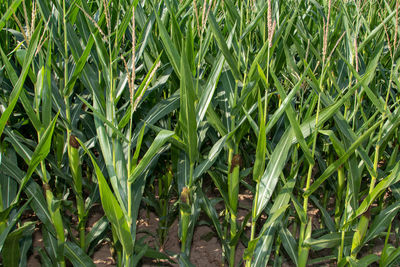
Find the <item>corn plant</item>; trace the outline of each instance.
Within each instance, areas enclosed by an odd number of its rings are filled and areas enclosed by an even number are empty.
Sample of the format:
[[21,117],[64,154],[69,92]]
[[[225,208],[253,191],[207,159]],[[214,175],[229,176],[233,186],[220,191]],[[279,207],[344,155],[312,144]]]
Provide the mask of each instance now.
[[[1,263],[5,266],[27,266],[31,252],[36,250],[43,266],[94,266],[93,255],[103,241],[110,242],[116,266],[139,266],[149,261],[192,266],[194,234],[199,224],[206,224],[212,228],[221,248],[221,266],[280,266],[285,262],[290,265],[303,266],[330,263],[340,266],[397,266],[400,261],[398,245],[400,197],[399,132],[399,0],[352,1],[266,0],[205,0],[123,1],[16,0],[0,2],[0,241]],[[155,213],[158,219],[155,247],[147,245],[147,234],[138,239],[137,221],[141,210]],[[93,209],[99,204],[105,215],[92,225],[87,225]],[[172,252],[167,241],[172,234],[179,238],[181,249]],[[43,238],[44,248],[33,247],[32,234],[38,230]],[[248,192],[252,199],[251,207],[244,206],[238,195]],[[381,253],[371,253],[371,247],[381,243]],[[177,234],[169,229],[176,219],[179,225]],[[237,247],[241,244],[246,248],[240,256]],[[217,195],[209,193],[217,188]]]

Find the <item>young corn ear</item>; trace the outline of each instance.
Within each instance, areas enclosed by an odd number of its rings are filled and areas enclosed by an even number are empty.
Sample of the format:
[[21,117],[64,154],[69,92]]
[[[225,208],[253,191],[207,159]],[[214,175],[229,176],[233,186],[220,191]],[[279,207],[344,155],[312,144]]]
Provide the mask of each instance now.
[[60,211],[60,202],[55,200],[49,184],[44,182],[43,187],[48,206],[48,208],[54,228],[55,228],[57,239],[57,255],[56,255],[58,263],[61,267],[65,267],[66,265],[64,258],[64,250],[65,238],[64,227],[62,217]]
[[337,195],[335,211],[335,222],[337,226],[338,228],[339,226],[342,213],[342,204],[341,204],[345,187],[344,167],[342,165],[338,170],[338,182]]
[[[240,154],[235,154],[232,158],[229,166],[228,181],[228,190],[229,204],[231,208],[230,221],[230,236],[232,241],[236,237],[237,233],[237,226],[236,224],[237,214],[238,198],[239,192],[240,174],[239,176],[241,166],[243,165],[242,160]],[[230,252],[229,266],[235,266],[235,249],[236,245],[234,243],[230,248]]]
[[76,139],[76,135],[75,137],[72,133],[69,137],[69,141],[67,149],[68,149],[68,155],[70,167],[71,172],[73,180],[73,185],[76,196],[77,207],[78,213],[78,225],[80,236],[80,245],[83,250],[85,247],[85,206],[83,197],[82,184],[82,174],[80,158],[79,151],[79,143]]
[[361,216],[354,234],[351,247],[351,257],[355,259],[356,259],[358,251],[360,250],[360,247],[367,232],[370,219],[371,217],[369,209],[367,212],[362,215]]
[[188,187],[184,187],[180,195],[180,221],[179,234],[181,245],[181,251],[182,253],[186,253],[187,246],[186,242],[187,240],[187,236],[190,220],[191,211],[190,190]]
[[[299,248],[298,262],[298,266],[300,267],[304,267],[307,265],[309,254],[310,247],[309,247],[305,245],[301,245]],[[304,231],[302,235],[303,235],[302,239],[305,240],[311,238],[312,228],[312,218],[309,218],[309,220],[305,229],[303,228]]]

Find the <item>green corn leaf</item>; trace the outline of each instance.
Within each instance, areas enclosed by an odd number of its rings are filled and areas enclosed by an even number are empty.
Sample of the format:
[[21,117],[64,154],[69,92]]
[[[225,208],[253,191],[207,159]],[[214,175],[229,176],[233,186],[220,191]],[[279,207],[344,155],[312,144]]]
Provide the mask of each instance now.
[[22,180],[20,184],[20,187],[17,195],[15,201],[16,203],[19,199],[19,197],[26,184],[29,180],[33,173],[36,169],[40,162],[41,162],[46,158],[50,151],[51,143],[52,138],[55,126],[58,117],[58,113],[54,118],[53,120],[46,130],[42,135],[36,148],[32,155],[30,160],[28,169],[26,174]]
[[106,217],[104,216],[103,216],[95,223],[89,233],[86,235],[85,240],[86,241],[85,246],[85,251],[87,251],[88,250],[90,246],[95,245],[94,242],[107,230],[109,223]]
[[[276,210],[276,211],[272,213],[263,226],[261,231],[258,237],[250,241],[248,246],[245,251],[243,256],[245,260],[249,260],[254,255],[255,259],[251,262],[256,266],[261,266],[260,263],[262,261],[260,257],[259,253],[254,254],[255,249],[256,249],[258,243],[261,241],[261,246],[262,244],[263,249],[265,249],[267,243],[264,243],[264,238],[261,238],[265,235],[269,237],[272,226],[276,223],[278,218],[283,214],[289,206],[290,205],[284,205]],[[264,265],[265,267],[265,263],[264,261]]]
[[145,172],[146,170],[149,166],[149,164],[153,157],[157,154],[160,149],[174,134],[174,132],[165,130],[160,131],[158,134],[151,145],[148,150],[140,161],[138,165],[133,169],[129,178],[128,179],[129,182],[132,182]]
[[120,47],[121,42],[126,31],[132,18],[133,12],[133,8],[136,8],[138,3],[138,0],[134,0],[136,1],[131,1],[130,5],[127,5],[126,8],[126,12],[125,16],[121,19],[121,23],[118,25],[116,25],[117,29],[117,35],[118,39],[117,44],[119,44],[115,47]]
[[2,251],[3,247],[8,235],[15,225],[20,218],[22,214],[25,210],[29,204],[32,198],[30,198],[18,211],[13,217],[9,219],[9,222],[7,226],[0,235],[0,252]]
[[[299,91],[301,83],[298,82],[294,88],[292,89],[288,95],[284,94],[285,98],[284,99],[279,107],[269,119],[268,123],[267,124],[266,133],[269,133],[278,120],[285,111],[289,108],[290,108],[291,102],[296,93]],[[275,81],[277,87],[281,86],[280,85],[274,72],[271,69],[271,75]],[[258,72],[263,74],[261,68]]]
[[340,166],[353,154],[357,147],[361,145],[364,140],[369,137],[372,132],[379,126],[381,122],[379,121],[373,125],[363,134],[353,143],[343,156],[342,156],[328,167],[320,177],[315,181],[313,183],[309,188],[306,192],[305,190],[304,196],[309,196],[328,178],[337,170],[339,166]]
[[364,257],[359,260],[353,259],[355,258],[348,257],[347,259],[350,265],[350,266],[355,267],[369,266],[374,262],[378,261],[380,257],[377,255],[371,254]]
[[[114,191],[116,192],[116,197],[122,209],[126,210],[127,203],[126,192],[126,186],[122,186],[126,179],[123,180],[123,177],[117,177],[117,170],[114,167],[114,162],[111,138],[108,135],[105,127],[98,117],[95,116],[94,119],[98,141],[101,149],[106,166],[110,181]],[[101,110],[99,102],[95,98],[93,105],[94,109]],[[122,157],[119,153],[117,156]],[[118,171],[122,171],[120,167]]]
[[[274,190],[280,174],[287,160],[287,156],[291,144],[295,143],[297,140],[291,129],[286,131],[275,148],[270,158],[270,161],[266,169],[260,182],[260,191],[258,199],[256,199],[257,203],[256,210],[257,217],[259,216],[267,204]],[[335,113],[343,104],[347,98],[351,96],[356,89],[361,85],[359,83],[352,88],[338,101],[320,112],[319,117],[319,124],[323,123],[335,114]],[[300,125],[300,129],[305,137],[309,136],[315,128],[315,117],[311,117]],[[375,128],[368,129],[368,132],[372,132],[378,125],[378,123],[374,125]],[[359,143],[354,143],[353,146],[357,147]],[[334,167],[331,171],[337,170]],[[367,134],[362,137],[366,138]],[[360,138],[358,141],[361,143]]]
[[[156,104],[149,112],[143,120],[143,121],[139,122],[134,131],[132,141],[133,144],[136,144],[140,131],[142,128],[144,123],[148,125],[152,125],[154,124],[163,117],[171,113],[179,107],[180,98],[179,96],[180,92],[179,90],[176,92],[167,99],[165,99]],[[144,133],[146,133],[148,129],[149,128],[146,128]],[[119,128],[122,128],[123,125],[119,125]],[[129,118],[127,121],[129,122]]]
[[[221,32],[219,29],[219,27],[213,12],[210,12],[208,19],[212,31],[219,47],[224,55],[225,59],[230,67],[230,68],[235,79],[236,80],[241,80],[241,76],[239,70],[238,70],[236,61],[233,56],[230,52]],[[234,26],[232,31],[234,31]]]
[[195,168],[193,176],[194,179],[200,178],[202,174],[209,170],[209,169],[214,163],[217,159],[221,151],[225,144],[228,137],[228,136],[225,135],[216,142],[215,143],[211,149],[208,155],[207,159],[204,160]]
[[259,118],[260,116],[259,123],[259,130],[257,143],[256,154],[253,171],[253,180],[257,182],[260,181],[263,172],[265,167],[266,145],[266,125],[265,120],[266,114],[263,114],[263,108],[261,102],[261,97],[259,92],[258,97],[258,102]]
[[[41,25],[39,24],[32,36],[30,44],[26,52],[26,56],[25,56],[23,64],[23,68],[17,82],[14,87],[9,98],[9,102],[7,107],[4,112],[2,112],[0,119],[0,137],[2,134],[5,126],[14,108],[23,89],[24,83],[31,65],[34,56],[38,45],[39,38],[41,30]],[[18,2],[20,3],[20,1],[13,2],[15,3]]]
[[182,253],[179,256],[179,266],[190,267],[195,267],[195,265],[193,265],[190,261],[190,260],[186,254]]
[[396,14],[395,10],[388,14],[382,22],[370,32],[366,38],[359,44],[358,49],[360,50],[364,48],[364,46],[370,43],[372,38],[376,35],[381,31],[382,31],[385,26],[390,19]]
[[291,195],[291,200],[298,216],[302,224],[306,224],[307,222],[307,215],[299,201],[291,192],[290,197]]
[[396,164],[396,165],[388,176],[383,179],[377,184],[373,190],[363,201],[357,210],[355,216],[357,217],[367,211],[367,210],[377,197],[387,188],[400,180],[400,173],[399,175],[400,167],[400,162]]
[[157,68],[159,65],[160,60],[162,53],[160,53],[149,70],[142,82],[140,86],[135,91],[135,100],[137,99],[141,99],[144,94],[147,90],[150,83],[154,77],[154,72]]
[[73,265],[74,266],[78,267],[79,266],[87,266],[91,267],[92,266],[96,266],[93,262],[93,261],[79,246],[72,242],[67,241],[65,244],[64,251],[65,255],[64,255]]
[[[304,245],[309,246],[310,246],[312,250],[318,251],[324,249],[337,247],[340,245],[342,238],[342,234],[338,232],[334,232],[334,233],[327,234],[320,237],[316,239],[312,238],[308,238],[304,240]],[[353,235],[351,232],[345,234],[345,238],[344,239],[345,245],[350,245],[352,241]]]
[[358,261],[360,267],[364,266],[368,266],[372,265],[372,263],[379,261],[380,257],[378,255],[372,254],[370,255],[369,255],[362,257],[359,261],[359,263]]
[[336,136],[334,132],[330,130],[319,130],[319,133],[329,136],[330,141],[331,139],[332,144],[335,149],[336,153],[340,156],[342,156],[346,153],[345,148],[341,142]]
[[56,237],[51,234],[50,233],[47,229],[43,227],[42,230],[43,240],[44,246],[48,255],[51,260],[55,261],[57,260],[57,256],[58,246]]
[[138,255],[144,251],[146,252],[141,255],[150,258],[157,259],[168,260],[171,262],[173,262],[168,256],[156,250],[151,248],[146,244],[142,244],[141,242],[137,242],[137,244],[135,244],[135,252]]
[[311,259],[308,261],[308,264],[312,265],[316,265],[323,264],[323,263],[328,261],[335,260],[337,257],[337,255],[330,255],[321,257],[317,258]]
[[181,72],[180,89],[180,113],[179,120],[180,124],[184,137],[190,162],[192,164],[196,161],[198,156],[197,139],[197,127],[195,111],[195,94],[193,86],[193,78],[187,58],[185,51],[183,51],[181,58],[181,62],[180,68]]
[[5,267],[10,266],[18,266],[19,264],[21,255],[20,242],[21,239],[27,236],[31,236],[33,234],[35,226],[35,222],[27,222],[17,229],[10,233],[8,235],[4,243],[2,254],[3,262],[2,262]]
[[[42,193],[43,191],[41,187],[34,181],[30,180],[26,185],[24,189],[25,194],[30,198],[32,198],[30,205],[33,210],[37,216],[47,229],[53,233],[54,233],[54,229],[51,222],[51,218],[48,210],[46,201]],[[19,168],[16,164],[16,162],[12,162],[8,157],[4,158],[1,166],[3,171],[8,175],[14,179],[21,184],[22,180],[25,175]]]
[[[331,106],[332,107],[340,104],[340,106],[344,105],[349,97],[349,93],[353,94],[358,88],[362,85],[363,81],[369,78],[370,71],[369,73],[365,73],[359,81],[351,88],[349,90],[339,101],[334,101],[323,92],[320,93],[322,103],[327,106]],[[353,130],[351,128],[346,121],[341,112],[336,112],[333,117],[336,123],[343,134],[348,140],[350,144],[354,143],[357,137]],[[377,175],[373,168],[373,164],[363,147],[360,147],[356,150],[359,152],[362,159],[366,164],[366,166],[371,176],[375,176]],[[311,77],[310,86],[311,84],[315,90],[319,90],[318,82],[311,70],[309,70],[309,74]],[[358,193],[354,189],[353,187],[353,193]],[[320,117],[321,117],[323,112],[321,112]]]
[[286,162],[289,151],[291,146],[292,132],[290,131],[283,136],[280,141],[275,148],[275,149],[270,158],[270,162],[268,164],[259,184],[259,195],[257,199],[255,199],[256,203],[255,209],[256,219],[261,213],[267,204],[273,193],[281,171],[283,167]]
[[205,196],[203,192],[200,191],[199,195],[201,200],[200,199],[200,204],[202,208],[202,209],[205,213],[211,220],[219,238],[222,240],[222,244],[227,251],[229,251],[228,245],[225,240],[224,238],[224,234],[219,220],[218,215],[215,209],[212,205],[210,200]]
[[180,65],[181,59],[178,51],[180,51],[172,44],[174,44],[169,35],[157,12],[155,12],[157,24],[158,24],[160,35],[160,37],[166,50],[165,50],[170,60],[172,67],[173,65],[174,70],[178,77],[179,79],[181,76],[181,70]]
[[27,266],[28,258],[28,253],[32,245],[32,240],[31,236],[27,236],[20,240],[21,244],[20,245],[20,253],[21,255],[19,263],[19,267]]
[[386,230],[394,218],[398,213],[400,208],[400,201],[397,201],[397,202],[391,205],[385,209],[380,212],[372,221],[371,225],[370,225],[367,233],[363,242],[363,244],[365,244]]
[[132,161],[132,166],[137,166],[137,162],[138,160],[141,147],[145,130],[146,128],[146,124],[143,124],[143,125],[140,132],[137,140],[136,147]]
[[64,96],[70,96],[73,92],[73,88],[77,80],[81,74],[83,69],[85,66],[91,51],[92,47],[94,43],[94,39],[92,35],[85,47],[85,49],[75,67],[70,79],[69,79],[67,84],[65,88],[64,89]]
[[[12,202],[14,199],[17,193],[18,186],[17,182],[9,177],[5,176],[3,176],[3,177],[0,181],[0,194],[1,192],[0,201],[0,209],[3,214],[4,210],[11,206],[12,206]],[[7,161],[6,158],[11,158],[12,160],[16,160],[16,156],[15,154],[13,155],[7,155],[7,157],[5,157],[4,161]],[[6,218],[2,218],[2,222],[4,219]],[[0,162],[0,167],[1,165],[1,160]]]
[[[278,222],[274,222],[264,233],[261,237],[260,241],[256,243],[256,247],[253,254],[253,259],[251,263],[251,266],[260,267],[265,266],[268,264],[272,250],[273,245],[275,237],[275,233],[277,230]],[[252,248],[250,245],[253,245],[250,241],[248,248]],[[248,250],[245,250],[245,254],[246,252]]]
[[[250,68],[249,75],[250,78],[253,78],[253,76],[259,74],[259,69],[264,69],[259,65],[262,64],[262,60],[264,60],[264,58],[267,58],[267,54],[269,46],[269,42],[265,42],[261,49],[260,49],[253,62]],[[266,82],[266,81],[267,80],[263,81]]]
[[279,230],[279,235],[282,241],[282,244],[293,263],[297,266],[298,264],[298,259],[297,261],[298,256],[297,247],[298,249],[298,244],[297,244],[295,239],[288,229],[286,227],[282,227],[280,231]]
[[119,239],[126,253],[129,255],[133,252],[133,245],[130,230],[127,222],[126,217],[121,207],[118,202],[114,196],[105,179],[95,159],[90,152],[82,142],[78,138],[78,141],[87,154],[89,155],[95,170],[96,175],[98,180],[101,200],[104,211],[108,219],[115,228]]
[[215,185],[218,189],[222,197],[227,208],[230,212],[234,212],[233,211],[230,205],[228,193],[227,182],[216,172],[212,171],[208,171],[208,173],[211,177]]
[[[51,64],[52,56],[51,58],[52,51],[52,47],[50,44],[48,47],[46,59],[46,63],[44,67],[44,76],[42,98],[42,122],[45,127],[46,127],[51,123],[52,109],[52,93],[51,88],[52,90],[51,75]],[[52,40],[52,37],[50,34],[49,42],[53,41]]]
[[[33,105],[28,99],[24,91],[23,86],[22,88],[19,96],[19,100],[21,101],[26,113],[37,131],[41,131],[40,130],[42,126],[38,118],[38,116],[32,107]],[[15,70],[11,63],[8,59],[1,47],[0,52],[4,63],[11,82],[14,87],[14,91],[18,83],[19,79]]]
[[42,264],[42,266],[46,267],[50,267],[54,265],[49,257],[46,253],[44,249],[42,248],[40,248],[38,252],[40,256],[40,260]]
[[219,117],[217,113],[215,112],[214,107],[211,102],[210,105],[206,113],[207,121],[223,136],[227,134],[228,132],[227,128],[225,126],[222,121]]
[[78,95],[77,96],[86,106],[92,110],[94,115],[100,120],[102,121],[114,131],[115,133],[116,134],[126,142],[130,142],[129,141],[121,131],[114,126],[112,122],[111,122],[98,110],[94,107],[82,97]]
[[383,259],[381,257],[380,262],[380,267],[387,266],[392,266],[393,262],[394,262],[400,258],[400,248],[397,248],[393,250],[387,257]]
[[257,15],[245,29],[243,33],[240,37],[240,39],[242,39],[250,32],[254,29],[259,21],[264,15],[268,8],[268,6],[265,2],[262,6],[262,7],[257,14]]
[[6,24],[6,23],[9,19],[15,12],[19,6],[21,4],[22,0],[15,0],[17,1],[13,1],[11,5],[9,5],[7,11],[3,14],[2,15],[0,21],[0,31],[2,31],[2,30]]
[[109,75],[108,70],[111,63],[109,59],[109,56],[106,48],[104,42],[103,44],[102,40],[100,36],[100,33],[96,32],[97,33],[92,33],[92,36],[94,40],[94,42],[96,46],[96,50],[98,54],[99,58],[103,71],[104,78],[106,79],[106,83],[108,87],[110,84],[109,78],[110,79]]
[[[383,43],[379,44],[381,45],[378,45],[374,52],[374,57],[369,63],[365,71],[368,78],[367,79],[363,79],[363,85],[362,89],[365,90],[367,95],[371,101],[375,106],[381,113],[385,113],[384,107],[385,103],[381,96],[379,99],[369,87],[368,87],[375,75],[375,71],[374,71],[377,67],[383,48]],[[361,79],[361,77],[350,63],[348,63],[346,59],[342,57],[342,58],[346,63],[348,67],[349,67],[353,74],[357,79]]]
[[224,1],[224,6],[225,4],[228,12],[229,12],[231,19],[237,21],[235,22],[239,23],[239,19],[241,18],[239,13],[237,9],[237,6],[234,5],[231,0],[226,0],[228,1]]
[[204,119],[204,117],[213,97],[216,88],[224,65],[224,59],[221,53],[217,58],[216,62],[211,71],[211,74],[204,89],[203,89],[197,108],[196,116],[197,126],[198,127],[200,122]]
[[[297,120],[295,112],[290,103],[285,110],[288,118],[293,128],[294,132],[295,135],[304,153],[309,164],[313,165],[316,163],[315,162],[308,147],[300,128],[300,126]],[[286,100],[287,96],[285,92],[278,79],[274,73],[272,69],[271,70],[271,75],[273,78],[276,86],[282,98]],[[297,92],[305,79],[308,69],[306,69],[301,78],[296,85],[292,90],[292,92]],[[290,97],[288,100],[290,101]]]
[[322,214],[322,218],[329,231],[334,232],[336,229],[335,224],[327,210],[322,206],[316,197],[312,196],[309,197],[318,208],[321,212]]

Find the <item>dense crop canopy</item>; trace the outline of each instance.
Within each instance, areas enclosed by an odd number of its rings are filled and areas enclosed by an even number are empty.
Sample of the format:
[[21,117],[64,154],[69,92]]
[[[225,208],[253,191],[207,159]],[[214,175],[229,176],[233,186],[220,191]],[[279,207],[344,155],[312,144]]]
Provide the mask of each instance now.
[[[232,266],[306,265],[330,263],[340,266],[398,266],[400,262],[399,234],[400,224],[400,155],[399,4],[399,0],[203,0],[103,0],[87,1],[57,0],[5,0],[0,2],[0,260],[4,266],[27,266],[37,257],[43,266],[95,266],[95,252],[106,243],[112,247],[112,261],[118,266],[141,266],[149,263],[187,266],[213,264],[195,262],[196,231],[202,226],[212,230],[211,236],[201,236],[208,241],[215,236],[220,258],[218,264]],[[157,217],[154,233],[140,229],[145,214]],[[178,249],[168,247],[169,237],[179,238]],[[38,234],[43,241],[42,247],[34,237]]]

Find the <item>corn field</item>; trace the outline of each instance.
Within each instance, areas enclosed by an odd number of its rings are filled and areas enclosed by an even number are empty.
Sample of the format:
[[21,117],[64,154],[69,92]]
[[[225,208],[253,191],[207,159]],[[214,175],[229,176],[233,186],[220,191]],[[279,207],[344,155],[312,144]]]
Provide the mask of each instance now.
[[[35,252],[41,266],[96,266],[93,255],[105,241],[110,247],[114,266],[197,266],[192,261],[195,230],[202,225],[208,225],[219,246],[220,260],[216,266],[400,266],[400,130],[400,57],[399,0],[163,0],[31,0],[0,0],[0,266],[30,266],[31,255]],[[138,222],[143,213],[154,213],[158,221],[153,234],[139,231]],[[179,250],[170,250],[165,245],[172,234],[179,239]],[[95,208],[101,209],[102,216],[88,225]],[[245,193],[250,196],[251,205],[244,205],[239,196]],[[33,237],[38,232],[43,244],[39,247]],[[174,222],[179,226],[177,232],[170,231]],[[147,242],[150,235],[156,242]]]

